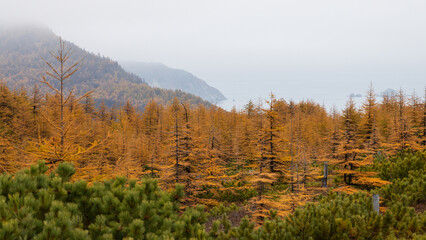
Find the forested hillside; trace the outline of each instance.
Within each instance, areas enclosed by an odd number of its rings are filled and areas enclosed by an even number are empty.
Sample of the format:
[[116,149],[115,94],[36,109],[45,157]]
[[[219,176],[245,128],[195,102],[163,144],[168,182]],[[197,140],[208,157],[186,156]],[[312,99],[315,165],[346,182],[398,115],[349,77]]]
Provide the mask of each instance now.
[[[69,62],[75,62],[82,59],[80,70],[73,75],[73,79],[66,87],[68,90],[76,86],[76,95],[94,89],[92,98],[99,103],[103,100],[106,105],[111,106],[114,104],[119,105],[129,101],[134,105],[142,108],[150,101],[154,99],[158,102],[165,103],[171,101],[175,97],[185,101],[189,101],[196,104],[200,103],[205,104],[210,104],[196,96],[178,90],[174,91],[151,87],[139,77],[133,74],[126,72],[118,63],[107,57],[88,52],[71,43],[67,42],[67,48],[71,48],[70,58]],[[28,26],[13,28],[0,28],[0,79],[5,82],[9,87],[18,89],[23,88],[28,91],[40,82],[42,73],[48,69],[44,61],[51,62],[55,58],[49,53],[56,50],[59,44],[59,37],[55,35],[52,31],[44,27]],[[40,85],[40,89],[43,93],[49,91],[44,85]]]
[[226,99],[219,90],[210,86],[204,81],[198,78],[190,73],[183,70],[171,68],[159,63],[146,63],[138,62],[120,61],[120,64],[128,71],[136,74],[153,87],[157,87],[169,89],[178,89],[198,96],[212,103],[217,103]]

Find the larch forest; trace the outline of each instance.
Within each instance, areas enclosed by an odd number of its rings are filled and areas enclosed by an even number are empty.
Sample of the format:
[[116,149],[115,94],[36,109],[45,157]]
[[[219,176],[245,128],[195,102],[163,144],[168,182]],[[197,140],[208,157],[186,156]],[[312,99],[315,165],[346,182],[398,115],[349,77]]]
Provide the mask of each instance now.
[[[177,98],[167,102],[149,101],[143,109],[129,102],[111,107],[102,102],[94,102],[91,90],[81,93],[77,85],[70,91],[65,89],[81,66],[81,61],[72,62],[65,42],[61,41],[57,50],[53,49],[54,61],[40,60],[49,68],[31,90],[9,88],[4,82],[0,83],[0,239],[425,239],[426,229],[426,109],[425,96],[408,95],[403,90],[379,98],[371,85],[361,106],[357,107],[350,97],[344,109],[328,111],[323,105],[308,100],[297,102],[285,100],[272,94],[263,102],[249,102],[240,110],[227,111],[211,104],[196,104]],[[379,195],[379,209],[375,208],[371,197]]]

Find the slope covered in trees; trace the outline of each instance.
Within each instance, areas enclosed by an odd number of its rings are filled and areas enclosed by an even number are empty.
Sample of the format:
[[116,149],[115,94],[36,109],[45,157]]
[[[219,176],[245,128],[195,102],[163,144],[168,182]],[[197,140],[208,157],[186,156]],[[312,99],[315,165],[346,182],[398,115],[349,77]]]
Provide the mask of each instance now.
[[[209,103],[194,95],[178,90],[175,91],[151,87],[139,77],[133,74],[126,72],[118,63],[107,57],[90,53],[67,41],[67,47],[72,49],[70,56],[70,62],[75,62],[83,58],[80,70],[76,72],[72,83],[66,86],[68,90],[76,86],[76,93],[79,94],[95,89],[92,98],[99,103],[103,100],[107,106],[124,103],[129,100],[132,104],[143,108],[148,102],[154,99],[158,102],[165,103],[170,102],[175,97],[185,101],[189,101],[196,104],[200,103],[205,104]],[[41,74],[48,69],[41,57],[50,63],[53,59],[50,52],[58,47],[59,37],[45,27],[31,26],[21,26],[23,27],[8,28],[6,27],[0,28],[0,80],[6,82],[10,88],[23,88],[29,91],[41,80]],[[40,86],[43,93],[48,90],[43,86]]]
[[204,99],[212,103],[217,103],[226,99],[222,93],[217,89],[208,85],[206,82],[190,73],[179,69],[174,69],[159,63],[148,63],[138,62],[120,61],[121,66],[128,71],[134,73],[140,77],[150,85],[156,87],[170,89],[179,89],[186,92],[191,93]]

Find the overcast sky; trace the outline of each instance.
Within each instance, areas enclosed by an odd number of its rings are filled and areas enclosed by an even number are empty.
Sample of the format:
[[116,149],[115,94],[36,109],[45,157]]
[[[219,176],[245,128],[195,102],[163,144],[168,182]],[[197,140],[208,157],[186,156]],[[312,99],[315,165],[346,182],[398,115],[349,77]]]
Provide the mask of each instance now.
[[280,97],[299,99],[312,98],[319,102],[340,101],[351,93],[365,93],[371,80],[377,92],[390,88],[397,89],[401,87],[410,93],[415,89],[421,95],[426,82],[426,1],[394,0],[315,0],[271,1],[223,0],[206,1],[200,0],[149,1],[143,0],[138,1],[78,0],[69,1],[51,0],[26,1],[18,0],[0,1],[0,19],[2,23],[37,22],[47,25],[57,34],[87,50],[107,56],[119,61],[124,60],[160,62],[172,67],[187,70],[220,90],[230,99],[245,101],[249,98],[263,97],[272,91]]

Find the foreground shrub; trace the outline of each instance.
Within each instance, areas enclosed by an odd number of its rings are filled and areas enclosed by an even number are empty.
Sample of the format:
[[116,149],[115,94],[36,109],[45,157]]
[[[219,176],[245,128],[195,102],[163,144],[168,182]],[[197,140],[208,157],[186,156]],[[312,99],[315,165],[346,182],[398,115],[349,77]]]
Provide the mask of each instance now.
[[[373,210],[371,196],[361,193],[351,195],[332,193],[319,198],[316,203],[309,203],[298,209],[286,218],[278,218],[276,212],[271,211],[270,217],[258,229],[247,217],[242,220],[239,226],[233,227],[227,215],[238,209],[236,206],[225,207],[221,205],[212,209],[209,215],[202,206],[181,210],[179,202],[183,195],[183,187],[178,185],[172,193],[160,190],[155,180],[145,179],[139,183],[120,177],[91,185],[84,181],[69,182],[75,171],[71,164],[61,163],[54,172],[47,174],[48,167],[41,162],[12,176],[6,174],[0,175],[0,239],[182,239],[340,239],[423,239],[426,232],[426,213],[417,213],[406,203],[424,199],[423,185],[412,182],[409,177],[398,179],[397,188],[384,188],[380,190],[392,198],[406,198],[411,200],[393,202],[385,213],[378,214]],[[205,227],[208,216],[216,220],[211,224],[211,231],[206,232]],[[409,195],[401,194],[403,186],[411,190]],[[409,174],[417,180],[425,176]]]
[[61,163],[53,174],[46,175],[48,168],[44,163],[40,162],[29,169],[17,173],[14,177],[5,174],[0,176],[0,239],[122,239],[126,237],[131,237],[135,239],[170,239],[174,236],[180,238],[201,237],[206,236],[203,223],[207,221],[207,214],[202,207],[192,208],[187,208],[184,212],[180,212],[179,201],[183,195],[183,186],[177,186],[175,191],[170,193],[160,190],[155,180],[144,180],[139,184],[121,177],[101,183],[94,183],[91,187],[84,181],[68,182],[75,170],[69,163]]
[[[240,226],[230,229],[228,220],[224,219],[216,222],[210,235],[223,239],[274,239],[278,240],[309,239],[383,239],[419,238],[426,233],[426,214],[417,215],[412,208],[400,204],[394,206],[383,214],[377,214],[373,209],[371,197],[362,193],[357,193],[352,195],[332,193],[320,199],[318,203],[308,203],[302,208],[296,209],[294,213],[283,219],[278,218],[275,212],[271,210],[271,218],[266,220],[261,228],[255,229],[255,225],[246,218],[241,222]],[[218,230],[223,228],[225,231]]]

